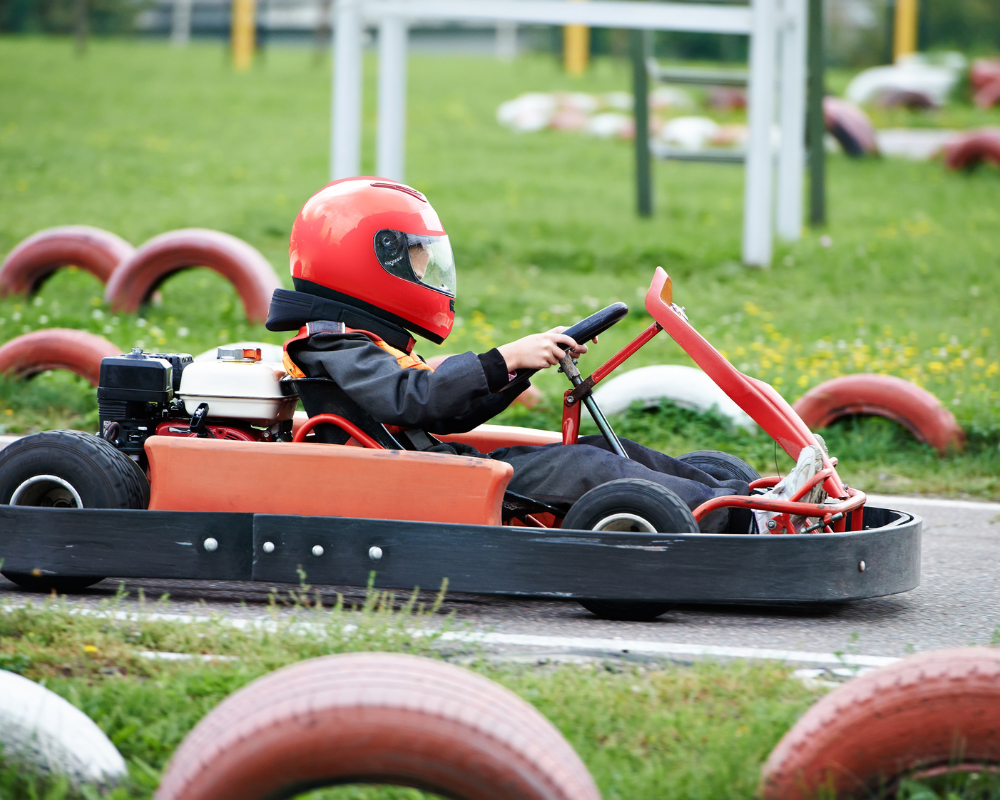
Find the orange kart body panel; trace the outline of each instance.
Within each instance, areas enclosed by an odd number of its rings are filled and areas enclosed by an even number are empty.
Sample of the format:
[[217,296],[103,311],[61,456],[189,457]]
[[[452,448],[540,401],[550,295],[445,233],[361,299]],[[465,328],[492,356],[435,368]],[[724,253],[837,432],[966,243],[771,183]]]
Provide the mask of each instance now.
[[152,435],[145,443],[151,489],[150,510],[205,511],[387,519],[500,526],[503,494],[514,470],[509,464],[488,459],[402,451],[376,450],[350,446],[315,443],[260,443]]

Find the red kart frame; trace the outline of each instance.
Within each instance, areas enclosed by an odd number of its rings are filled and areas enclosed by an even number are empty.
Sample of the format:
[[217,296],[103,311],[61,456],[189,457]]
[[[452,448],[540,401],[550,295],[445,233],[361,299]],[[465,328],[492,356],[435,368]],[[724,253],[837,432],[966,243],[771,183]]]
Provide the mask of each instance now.
[[[792,459],[797,459],[803,447],[817,444],[816,438],[795,411],[769,384],[741,373],[691,326],[682,308],[673,303],[672,281],[666,271],[658,266],[645,299],[645,308],[656,321],[583,382],[591,389],[664,329],[714,382],[756,422]],[[816,504],[787,500],[766,499],[760,496],[729,496],[714,498],[693,511],[696,521],[718,508],[739,507],[779,512],[773,534],[796,533],[789,517],[794,515],[818,518],[822,522],[803,531],[841,532],[863,530],[862,511],[867,498],[863,492],[847,487],[836,472],[836,460],[824,455],[824,469],[796,494],[800,498],[820,480],[831,502]],[[564,396],[562,430],[563,444],[576,444],[579,434],[581,406],[578,389],[569,389]],[[780,478],[770,476],[751,483],[751,489],[774,486]]]

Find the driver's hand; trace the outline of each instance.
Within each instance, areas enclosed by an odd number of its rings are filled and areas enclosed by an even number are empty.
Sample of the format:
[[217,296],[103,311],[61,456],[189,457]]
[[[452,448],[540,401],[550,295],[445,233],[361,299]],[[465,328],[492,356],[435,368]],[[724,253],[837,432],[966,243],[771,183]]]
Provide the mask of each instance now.
[[[558,327],[551,329],[550,333],[551,332],[557,333],[561,333],[569,328],[565,326],[558,326]],[[591,341],[595,344],[599,343],[598,342],[598,336],[594,336]],[[584,350],[579,352],[586,352],[586,347]]]
[[531,335],[499,347],[498,350],[505,360],[508,370],[513,373],[520,369],[543,369],[557,364],[565,354],[562,346],[568,346],[574,356],[586,353],[588,348],[562,333],[567,328],[559,327],[546,332]]

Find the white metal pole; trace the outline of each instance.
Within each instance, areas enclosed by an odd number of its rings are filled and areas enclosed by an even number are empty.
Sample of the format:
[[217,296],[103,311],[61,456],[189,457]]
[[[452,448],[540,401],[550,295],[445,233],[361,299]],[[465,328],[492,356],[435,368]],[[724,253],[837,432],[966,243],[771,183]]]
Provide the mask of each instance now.
[[746,158],[744,204],[743,259],[748,266],[766,267],[770,265],[772,254],[772,198],[773,168],[771,138],[771,129],[774,118],[775,70],[775,0],[752,0],[753,17],[750,44],[748,99],[749,134]]
[[498,22],[496,26],[495,41],[495,53],[498,60],[505,61],[512,61],[517,57],[518,49],[518,28],[516,22]]
[[379,176],[400,181],[404,181],[405,159],[405,141],[407,81],[407,23],[403,18],[388,16],[380,20],[378,52],[379,56],[376,171]]
[[335,36],[334,40],[332,118],[331,163],[331,179],[355,176],[360,172],[362,94],[362,31],[361,0],[337,0],[335,10]]
[[171,44],[176,47],[186,46],[189,42],[190,38],[192,10],[193,0],[174,0],[172,19]]
[[780,112],[781,142],[778,163],[777,218],[776,227],[778,235],[784,239],[794,241],[800,238],[803,221],[803,189],[805,162],[805,151],[807,27],[807,0],[784,0],[783,26],[781,31],[780,58],[781,91]]

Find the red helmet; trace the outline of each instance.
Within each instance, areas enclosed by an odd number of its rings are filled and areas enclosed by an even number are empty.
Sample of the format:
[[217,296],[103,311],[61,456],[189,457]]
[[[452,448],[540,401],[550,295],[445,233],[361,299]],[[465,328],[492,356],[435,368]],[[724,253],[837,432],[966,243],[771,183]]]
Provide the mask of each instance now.
[[433,208],[421,193],[401,183],[373,177],[356,177],[334,181],[309,199],[301,210],[292,227],[289,250],[291,273],[296,290],[349,304],[441,344],[450,333],[454,323],[455,267],[449,240]]

